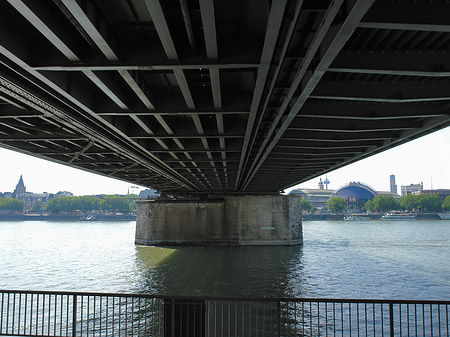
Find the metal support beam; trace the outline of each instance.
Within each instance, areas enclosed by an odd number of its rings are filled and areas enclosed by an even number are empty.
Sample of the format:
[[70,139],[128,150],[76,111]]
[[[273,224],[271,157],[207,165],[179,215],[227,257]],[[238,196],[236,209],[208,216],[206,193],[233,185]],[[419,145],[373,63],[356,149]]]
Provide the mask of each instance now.
[[[218,58],[217,37],[216,30],[215,14],[214,1],[206,0],[199,0],[200,8],[206,49],[208,60],[217,62]],[[209,69],[210,80],[211,84],[214,106],[215,109],[223,109],[219,69]],[[217,113],[216,118],[217,127],[219,134],[224,134],[224,125],[223,116]],[[226,153],[222,151],[222,165],[226,170],[227,164],[226,157]],[[225,141],[224,137],[219,139],[221,149],[225,150]],[[228,189],[228,176],[225,170],[224,184]],[[217,177],[217,178],[219,182],[219,177]]]
[[[328,30],[338,12],[342,2],[338,1],[331,4],[321,28],[326,28],[317,33],[315,40],[309,48],[287,98],[284,102],[279,114],[279,118],[273,123],[270,131],[260,151],[257,156],[257,160],[243,186],[245,188],[250,182],[252,178],[272,150],[310,95],[336,56],[343,47],[355,29],[357,25],[375,0],[362,1],[355,2],[344,22],[340,26],[338,30],[331,33]],[[284,116],[281,126],[278,127],[278,123],[289,104],[297,89],[300,89],[301,94],[291,106],[288,114]],[[320,60],[312,73],[306,72],[318,50],[321,55]],[[335,33],[332,37],[326,35]]]
[[56,71],[72,72],[89,70],[92,71],[119,71],[123,70],[130,71],[163,71],[186,70],[196,70],[200,69],[217,70],[242,70],[249,69],[253,70],[258,67],[258,63],[236,63],[232,62],[224,63],[225,60],[220,60],[213,63],[173,64],[144,64],[140,65],[120,64],[99,64],[93,65],[85,64],[79,65],[75,64],[65,65],[50,65],[40,66],[36,65],[32,67],[36,70],[58,72]]
[[243,169],[248,157],[249,145],[257,116],[259,105],[260,105],[272,58],[275,51],[277,38],[280,32],[282,19],[283,17],[287,2],[286,0],[273,1],[270,11],[266,33],[262,52],[255,85],[250,111],[250,115],[247,124],[241,156],[241,160],[238,171],[235,188],[236,190],[240,190],[239,185],[241,184],[242,180]]
[[[155,1],[145,0],[145,4],[150,15],[151,16],[157,32],[163,46],[165,52],[169,60],[174,61],[180,61],[166,20],[164,14],[163,10],[159,1]],[[180,69],[173,69],[173,72],[180,88],[188,109],[195,109],[196,107],[184,72]],[[206,150],[210,149],[207,139],[202,136],[204,132],[199,117],[195,115],[192,115],[193,121],[199,135]],[[212,160],[211,164],[214,169],[215,164]],[[212,159],[211,153],[207,152],[211,160]],[[205,182],[210,185],[209,181]]]

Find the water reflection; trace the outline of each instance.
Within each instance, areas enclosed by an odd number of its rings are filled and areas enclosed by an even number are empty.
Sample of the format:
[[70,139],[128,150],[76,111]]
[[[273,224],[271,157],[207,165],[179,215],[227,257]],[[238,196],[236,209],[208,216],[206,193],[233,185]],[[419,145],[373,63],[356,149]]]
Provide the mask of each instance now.
[[450,221],[416,221],[393,224],[385,221],[357,222],[321,221],[304,223],[304,245],[288,247],[183,247],[171,248],[134,246],[135,222],[116,223],[110,222],[0,222],[0,288],[7,289],[57,290],[78,291],[165,294],[176,295],[249,296],[294,296],[343,298],[422,299],[448,300],[450,296],[450,244],[449,238]]
[[181,247],[177,248],[143,247],[136,247],[136,265],[138,277],[136,287],[137,292],[173,295],[226,296],[288,297],[293,296],[304,296],[303,253],[303,246],[277,247]]

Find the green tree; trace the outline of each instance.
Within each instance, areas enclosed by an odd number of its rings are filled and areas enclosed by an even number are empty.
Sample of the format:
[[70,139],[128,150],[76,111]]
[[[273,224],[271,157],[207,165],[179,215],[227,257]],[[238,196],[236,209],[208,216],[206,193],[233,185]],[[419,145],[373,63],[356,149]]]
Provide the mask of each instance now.
[[55,213],[66,212],[71,212],[77,210],[79,206],[77,203],[76,197],[66,196],[64,196],[60,197],[54,198],[48,201],[47,210]]
[[49,200],[47,210],[55,213],[66,212],[83,211],[81,212],[95,211],[100,209],[101,200],[94,196],[82,196],[78,197],[72,196],[63,196]]
[[372,200],[373,206],[373,210],[376,211],[384,212],[392,210],[396,210],[400,209],[400,205],[399,201],[395,200],[392,196],[388,195],[378,195],[380,196],[375,196]]
[[130,200],[125,197],[121,197],[112,195],[108,196],[103,197],[103,200],[101,204],[101,209],[105,211],[129,212],[133,209],[132,208]]
[[327,201],[327,206],[332,212],[337,213],[342,213],[345,208],[346,208],[347,204],[346,205],[346,200],[341,197],[334,197]]
[[34,203],[31,209],[32,212],[40,212],[40,211],[42,207],[42,203],[39,201],[35,203]]
[[419,206],[422,211],[429,212],[437,212],[441,210],[442,206],[442,202],[438,195],[420,195],[419,198]]
[[374,205],[372,201],[370,200],[368,200],[364,205],[364,209],[367,211],[374,211]]
[[19,212],[23,211],[24,205],[24,201],[13,198],[0,198],[0,211],[14,211]]
[[124,197],[129,200],[131,207],[131,211],[136,211],[136,200],[140,200],[139,195],[135,194],[129,194]]
[[448,211],[450,211],[450,195],[446,197],[442,205],[442,209]]
[[104,196],[102,200],[94,196],[83,196],[79,197],[69,196],[64,196],[51,199],[48,203],[47,210],[55,213],[80,211],[84,212],[100,210],[107,211],[129,212],[135,209],[135,200],[139,197],[136,195],[130,195],[125,197],[113,196]]
[[79,203],[76,197],[70,196],[62,196],[64,197],[59,197],[61,198],[60,201],[63,213],[64,212],[71,212],[75,211],[79,209]]
[[407,210],[410,211],[411,211],[417,208],[418,206],[418,197],[414,195],[409,194],[405,196],[403,196],[401,197],[400,202],[402,208]]
[[47,205],[46,210],[54,213],[58,213],[62,211],[62,203],[60,200],[61,197],[57,197],[59,198],[53,198],[49,200]]
[[78,197],[78,202],[79,210],[85,212],[91,211],[95,211],[100,209],[101,200],[97,197],[93,196],[80,196],[82,197]]
[[304,211],[312,211],[310,210],[314,207],[313,206],[310,201],[306,198],[305,197],[301,197],[300,202],[301,210]]

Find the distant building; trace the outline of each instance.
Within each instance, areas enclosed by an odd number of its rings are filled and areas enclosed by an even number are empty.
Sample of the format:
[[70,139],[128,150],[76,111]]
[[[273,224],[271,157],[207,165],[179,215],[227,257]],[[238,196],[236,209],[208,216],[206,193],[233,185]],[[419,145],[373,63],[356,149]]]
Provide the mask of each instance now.
[[42,193],[32,193],[33,201],[33,205],[36,203],[40,203],[40,206],[44,209],[45,209],[48,203],[48,199],[49,201],[53,196],[53,195],[46,192]]
[[73,196],[73,193],[66,191],[60,191],[56,193],[54,197],[60,197],[69,196]]
[[3,198],[11,198],[13,197],[13,193],[11,192],[0,192],[0,197]]
[[421,184],[411,184],[406,186],[404,185],[401,186],[401,192],[402,196],[405,196],[410,194],[414,195],[418,195],[422,193],[423,189],[423,182],[419,183]]
[[26,187],[24,184],[22,175],[21,175],[18,183],[13,193],[13,198],[15,198],[24,202],[24,210],[30,210],[34,203],[33,200],[33,193],[29,192],[26,191]]
[[431,195],[435,195],[439,196],[443,203],[446,197],[450,195],[450,189],[437,189],[435,190],[422,190],[422,193],[420,194]]
[[394,195],[398,194],[397,193],[397,186],[395,182],[395,176],[396,175],[392,174],[390,176],[390,192]]
[[58,192],[57,195],[50,194],[46,192],[42,193],[38,193],[28,192],[24,183],[23,176],[21,175],[18,183],[15,188],[14,192],[10,193],[7,192],[3,193],[4,197],[10,197],[15,198],[24,202],[24,210],[26,211],[31,210],[36,203],[40,204],[42,208],[45,208],[48,202],[48,200],[56,196],[69,195],[73,194],[69,192]]
[[[308,199],[313,206],[320,209],[325,207],[329,199],[336,196],[341,197],[346,200],[348,206],[352,208],[362,208],[367,201],[372,199],[378,195],[392,195],[391,191],[376,191],[368,185],[360,182],[351,182],[336,190],[329,190],[320,188],[322,180],[319,180],[319,189],[294,189],[289,194],[299,195]],[[399,195],[395,194],[394,198],[399,198]]]
[[315,208],[324,208],[330,197],[334,191],[335,190],[326,190],[322,188],[323,189],[296,189],[292,190],[289,194],[296,195],[307,198]]
[[321,190],[325,189],[324,188],[324,185],[321,178],[320,179],[320,180],[318,184],[318,188]]
[[393,197],[395,199],[399,199],[402,197],[398,194],[394,194],[390,191],[377,191],[377,192],[379,196],[383,196],[385,195]]
[[333,193],[332,197],[336,196],[341,197],[346,200],[348,207],[353,208],[362,208],[366,202],[372,199],[379,194],[372,188],[366,184],[359,182],[351,182],[346,185],[340,188]]

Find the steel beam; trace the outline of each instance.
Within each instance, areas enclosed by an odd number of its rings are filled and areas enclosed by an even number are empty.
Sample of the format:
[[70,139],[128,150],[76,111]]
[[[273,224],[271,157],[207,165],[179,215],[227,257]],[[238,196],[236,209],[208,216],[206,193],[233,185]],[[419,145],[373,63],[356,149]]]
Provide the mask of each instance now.
[[354,68],[356,75],[361,68],[365,73],[372,73],[379,76],[378,72],[387,73],[386,75],[397,75],[396,71],[400,76],[402,71],[408,76],[424,75],[426,77],[441,77],[435,75],[440,74],[446,78],[450,69],[450,62],[446,50],[431,50],[427,49],[419,50],[362,50],[349,49],[339,54],[332,63],[331,70],[338,69],[349,69],[348,73]]
[[[102,116],[125,116],[129,115],[146,116],[179,116],[202,115],[245,115],[250,113],[247,111],[243,111],[231,110],[227,111],[223,110],[212,111],[210,110],[206,111],[196,110],[180,110],[166,111],[162,110],[146,111],[137,111],[129,110],[127,111],[118,111],[102,112],[98,112],[97,115]],[[34,116],[33,114],[29,116]]]
[[240,163],[236,181],[235,189],[240,190],[239,186],[242,180],[244,166],[247,162],[249,149],[248,148],[254,129],[254,125],[256,120],[259,106],[260,105],[270,66],[276,46],[276,42],[281,28],[281,24],[287,2],[286,0],[273,1],[270,11],[266,33],[256,80],[252,101],[243,144]]
[[[326,70],[331,64],[336,56],[341,50],[354,31],[361,19],[373,4],[374,0],[363,0],[355,2],[344,21],[332,37],[328,36],[329,32],[329,28],[338,12],[342,2],[337,1],[332,3],[325,17],[321,30],[317,33],[314,41],[308,50],[288,96],[284,101],[277,118],[263,144],[260,151],[257,156],[257,160],[246,180],[244,187],[248,186],[253,176],[272,150],[303,105],[309,97],[324,74]],[[300,89],[301,94],[290,108],[289,113],[284,116],[280,127],[277,126],[284,112],[288,106],[297,89]],[[306,72],[320,47],[320,60],[312,73]],[[300,84],[303,79],[304,83]]]
[[132,65],[125,62],[120,62],[120,64],[88,64],[48,65],[33,65],[33,68],[40,71],[61,72],[93,71],[164,71],[185,70],[197,70],[201,69],[216,70],[236,70],[236,71],[248,69],[254,70],[259,67],[257,63],[235,63],[231,62],[227,63],[222,63],[227,60],[221,60],[219,61],[211,61],[211,63],[202,63],[184,64],[180,62],[180,64],[150,64]]
[[[214,2],[207,0],[199,0],[200,7],[205,44],[208,61],[217,61],[218,59],[217,37],[216,30],[215,13]],[[215,109],[223,109],[219,69],[209,69],[210,80],[211,84],[214,106]],[[216,118],[217,127],[219,134],[225,134],[223,116],[217,113]],[[222,154],[222,164],[225,169],[227,166],[226,155],[225,151]],[[225,138],[221,137],[219,140],[221,149],[225,149]],[[225,171],[224,183],[228,188],[228,176]],[[217,177],[218,181],[219,177]]]

